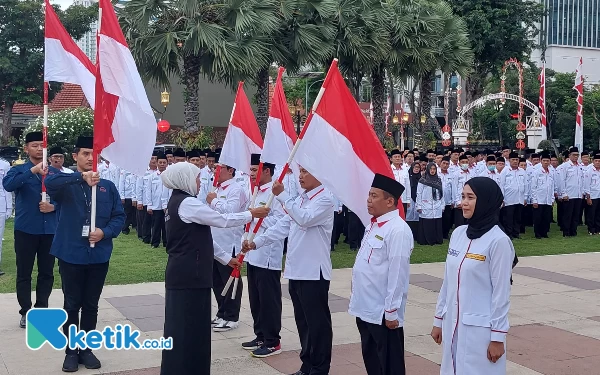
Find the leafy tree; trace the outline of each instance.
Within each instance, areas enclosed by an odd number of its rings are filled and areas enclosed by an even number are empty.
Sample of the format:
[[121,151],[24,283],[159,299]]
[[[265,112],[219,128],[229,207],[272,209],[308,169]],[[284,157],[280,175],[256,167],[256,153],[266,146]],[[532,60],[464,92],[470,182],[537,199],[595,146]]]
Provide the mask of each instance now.
[[[43,99],[44,27],[44,15],[43,0],[0,0],[0,104],[3,112],[2,143],[7,144],[11,136],[12,128],[11,123],[14,104],[18,102],[33,104],[41,104]],[[65,27],[74,39],[80,38],[85,32],[89,31],[91,22],[97,17],[97,5],[93,7],[72,6],[63,11],[57,6],[53,6]],[[59,85],[49,92],[53,93],[59,91]]]

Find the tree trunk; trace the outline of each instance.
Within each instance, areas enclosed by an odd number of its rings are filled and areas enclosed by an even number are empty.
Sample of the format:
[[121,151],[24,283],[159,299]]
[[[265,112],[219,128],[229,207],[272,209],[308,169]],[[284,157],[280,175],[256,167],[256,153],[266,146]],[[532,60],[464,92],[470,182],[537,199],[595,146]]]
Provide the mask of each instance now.
[[386,135],[385,128],[385,116],[384,112],[385,92],[385,81],[384,77],[385,71],[381,65],[373,69],[371,73],[372,85],[373,122],[374,130],[383,146]]
[[257,90],[255,95],[255,99],[257,107],[257,111],[256,116],[257,122],[262,135],[265,135],[269,114],[269,69],[270,68],[266,67],[258,71],[257,78]]
[[3,118],[2,133],[2,144],[7,145],[9,144],[12,133],[12,114],[13,110],[14,102],[7,100],[4,106]]
[[199,57],[191,55],[187,55],[183,57],[183,75],[182,79],[184,87],[184,130],[197,130],[199,126],[199,87],[200,65]]
[[[465,81],[465,85],[464,89],[465,95],[465,102],[461,102],[461,109],[465,105],[472,102],[477,99],[481,97],[483,93],[483,84],[484,80],[474,71]],[[473,111],[469,111],[465,116],[465,120],[469,121],[469,124],[472,124],[473,116]]]

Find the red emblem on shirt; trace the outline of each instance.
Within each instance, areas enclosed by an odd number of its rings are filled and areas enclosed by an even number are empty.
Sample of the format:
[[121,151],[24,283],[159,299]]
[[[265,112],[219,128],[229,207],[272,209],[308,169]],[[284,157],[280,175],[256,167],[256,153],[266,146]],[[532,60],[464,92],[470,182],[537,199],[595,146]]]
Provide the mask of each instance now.
[[104,187],[100,187],[99,190],[102,192],[106,192],[106,189]]

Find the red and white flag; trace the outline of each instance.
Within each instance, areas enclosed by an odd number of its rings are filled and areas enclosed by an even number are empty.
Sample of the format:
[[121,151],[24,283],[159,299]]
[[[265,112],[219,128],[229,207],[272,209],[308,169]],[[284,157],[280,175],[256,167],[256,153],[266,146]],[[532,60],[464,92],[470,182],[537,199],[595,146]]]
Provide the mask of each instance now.
[[260,154],[263,147],[263,142],[257,122],[248,99],[243,88],[243,82],[239,82],[238,88],[230,121],[219,159],[219,164],[223,164],[250,175],[251,154]]
[[50,4],[49,0],[45,0],[45,34],[44,47],[45,51],[44,74],[44,82],[58,82],[75,84],[81,87],[89,104],[93,109],[95,102],[95,74],[96,68],[90,60],[76,44],[63,26],[53,8]]
[[[349,90],[338,69],[337,60],[334,60],[321,89],[316,107],[299,140],[300,144],[295,155],[296,161],[322,183],[327,189],[360,218],[364,225],[369,225],[372,216],[368,213],[366,200],[376,173],[394,178],[388,158],[373,129],[368,122]],[[399,204],[400,215],[404,218],[404,212],[401,204]]]
[[[274,164],[280,167],[284,166],[287,162],[296,141],[297,137],[283,88],[282,79],[284,68],[280,66],[271,103],[270,111],[264,141],[264,145],[261,156],[261,161]],[[296,162],[290,165],[292,171],[298,176],[298,168]]]
[[580,152],[583,151],[583,103],[584,89],[583,85],[582,64],[582,58],[580,57],[579,65],[577,66],[575,82],[573,89],[577,91],[577,107],[575,135],[574,146],[578,148]]
[[539,79],[540,79],[540,83],[539,104],[538,104],[540,111],[540,123],[542,127],[542,140],[547,140],[547,127],[546,106],[546,102],[545,93],[546,89],[545,84],[546,81],[545,76],[545,63],[543,63],[541,73]]
[[157,122],[147,97],[146,92],[134,60],[119,24],[113,7],[110,0],[100,0],[100,25],[98,37],[97,67],[96,76],[96,99],[94,125],[94,150],[112,163],[134,174],[141,175],[145,172],[156,142]]

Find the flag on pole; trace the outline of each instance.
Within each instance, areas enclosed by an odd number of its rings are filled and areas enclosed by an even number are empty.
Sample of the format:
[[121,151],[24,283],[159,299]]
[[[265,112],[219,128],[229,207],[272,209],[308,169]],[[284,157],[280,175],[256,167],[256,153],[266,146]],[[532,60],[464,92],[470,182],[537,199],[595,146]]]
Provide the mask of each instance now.
[[[301,142],[295,155],[296,161],[322,183],[327,189],[360,218],[364,225],[369,225],[371,218],[367,210],[366,201],[376,172],[394,179],[388,158],[373,129],[368,122],[346,85],[337,65],[337,60],[334,60],[321,89],[316,105],[301,137]],[[404,218],[404,212],[401,204],[399,204],[400,215]]]
[[[295,144],[297,137],[292,118],[289,110],[282,83],[282,76],[285,69],[280,67],[274,89],[274,93],[272,98],[268,122],[264,140],[264,146],[261,155],[261,161],[264,162],[274,164],[280,167],[285,165]],[[292,163],[290,167],[297,177],[299,170],[296,163]]]
[[44,82],[58,82],[75,84],[81,86],[83,92],[90,106],[94,109],[95,99],[95,74],[96,68],[90,60],[76,44],[63,26],[53,8],[50,4],[49,0],[45,0],[45,34],[44,47],[45,51],[44,72]]
[[539,104],[538,104],[540,111],[540,122],[542,129],[542,140],[547,140],[547,120],[546,113],[545,82],[546,82],[545,77],[545,63],[543,63],[541,73],[539,78],[540,82]]
[[100,24],[98,36],[94,130],[94,151],[123,169],[137,175],[144,175],[156,142],[157,122],[147,97],[146,92],[134,60],[119,24],[112,3],[108,0],[100,0]]
[[577,109],[576,120],[575,137],[574,146],[579,148],[581,152],[583,148],[583,95],[584,95],[582,68],[582,58],[580,57],[579,65],[577,66],[575,82],[573,89],[577,91]]
[[263,142],[258,125],[248,99],[243,88],[243,82],[239,82],[238,88],[230,121],[219,160],[219,164],[223,164],[250,175],[251,154],[260,154],[263,147]]

